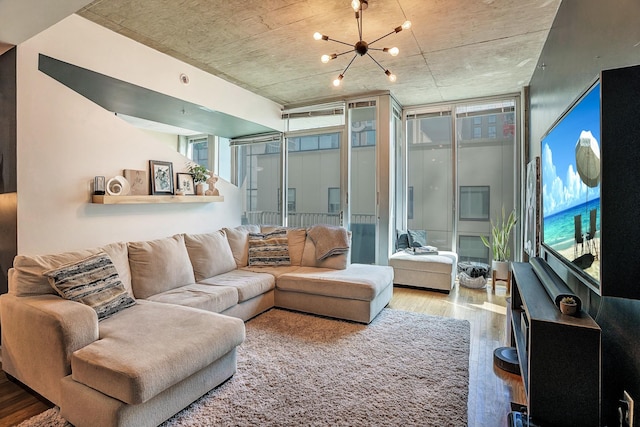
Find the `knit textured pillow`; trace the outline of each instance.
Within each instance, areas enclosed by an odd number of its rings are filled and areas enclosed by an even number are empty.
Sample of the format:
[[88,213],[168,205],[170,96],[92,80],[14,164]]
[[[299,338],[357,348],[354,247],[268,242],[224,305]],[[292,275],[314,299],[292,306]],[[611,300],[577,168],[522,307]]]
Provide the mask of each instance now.
[[290,257],[288,248],[287,229],[279,229],[272,232],[266,233],[249,233],[249,237],[248,266],[286,266],[291,265]]
[[55,269],[49,270],[43,273],[48,279],[51,285],[62,298],[82,303],[91,307],[96,311],[99,321],[107,318],[123,309],[134,305],[135,301],[127,292],[110,257],[104,251],[77,262],[67,264]]

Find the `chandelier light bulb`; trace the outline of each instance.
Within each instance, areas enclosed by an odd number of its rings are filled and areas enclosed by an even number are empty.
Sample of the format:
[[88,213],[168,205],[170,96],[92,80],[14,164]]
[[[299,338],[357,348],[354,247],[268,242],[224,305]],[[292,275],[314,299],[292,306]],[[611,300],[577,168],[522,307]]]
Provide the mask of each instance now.
[[358,0],[352,0],[351,5],[354,10],[355,11],[357,12],[360,8],[360,1]]
[[329,62],[331,58],[330,56],[325,54],[326,55],[322,55],[321,60],[322,63],[327,63]]
[[389,71],[390,70],[385,70],[385,73],[388,77],[389,81],[393,83],[396,82],[397,78],[397,76]]
[[411,22],[408,20],[406,21],[401,25],[402,29],[407,30],[411,28]]
[[335,87],[339,87],[344,76],[341,73],[333,82],[333,86]]
[[397,47],[393,47],[387,50],[390,55],[395,57],[396,56],[399,54],[399,49]]
[[318,32],[315,32],[313,36],[315,40],[321,40],[322,38],[322,34]]

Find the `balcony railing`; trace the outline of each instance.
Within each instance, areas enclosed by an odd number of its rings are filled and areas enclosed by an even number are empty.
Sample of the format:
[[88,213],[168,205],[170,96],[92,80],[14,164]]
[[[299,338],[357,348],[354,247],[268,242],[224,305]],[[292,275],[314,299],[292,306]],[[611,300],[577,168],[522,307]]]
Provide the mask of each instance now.
[[[327,213],[288,213],[288,225],[292,227],[307,227],[318,224],[340,225],[340,215]],[[272,211],[251,211],[245,213],[245,222],[249,224],[268,225],[275,225],[281,223],[281,213]],[[375,224],[375,215],[371,214],[353,214],[351,217],[351,224]]]

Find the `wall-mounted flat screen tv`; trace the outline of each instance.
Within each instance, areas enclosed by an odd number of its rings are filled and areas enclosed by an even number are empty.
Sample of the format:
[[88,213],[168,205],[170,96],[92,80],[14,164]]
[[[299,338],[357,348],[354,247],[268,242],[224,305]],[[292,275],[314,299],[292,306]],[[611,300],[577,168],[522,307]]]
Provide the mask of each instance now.
[[565,112],[543,138],[541,144],[542,203],[542,245],[581,277],[597,285],[600,281],[600,174],[601,170],[600,151],[600,83],[596,82]]

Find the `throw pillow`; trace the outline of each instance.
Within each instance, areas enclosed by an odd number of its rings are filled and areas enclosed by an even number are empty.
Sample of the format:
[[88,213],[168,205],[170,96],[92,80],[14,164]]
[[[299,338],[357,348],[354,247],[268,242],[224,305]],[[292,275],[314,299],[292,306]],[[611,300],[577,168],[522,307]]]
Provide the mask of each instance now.
[[287,233],[286,229],[281,229],[268,233],[249,233],[248,266],[280,266],[291,265],[290,257],[288,247]]
[[407,231],[403,230],[397,230],[396,247],[396,251],[403,250],[409,248],[409,239]]
[[427,234],[425,230],[412,230],[407,230],[409,246],[412,247],[421,247],[427,245]]
[[104,251],[84,259],[43,273],[48,279],[51,285],[60,296],[66,299],[82,303],[91,307],[96,311],[99,321],[107,318],[121,310],[134,305],[135,301],[127,292],[110,257]]

